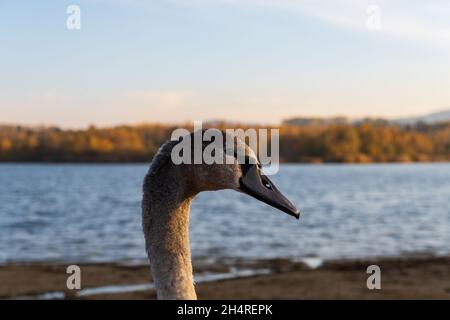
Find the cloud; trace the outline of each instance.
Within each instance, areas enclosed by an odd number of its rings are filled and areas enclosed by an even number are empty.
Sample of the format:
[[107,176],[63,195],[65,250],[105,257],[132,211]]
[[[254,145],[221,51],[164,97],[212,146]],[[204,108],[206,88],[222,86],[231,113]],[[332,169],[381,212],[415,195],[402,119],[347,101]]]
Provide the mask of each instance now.
[[322,0],[164,0],[170,2],[176,2],[185,5],[189,3],[193,5],[205,5],[213,3],[233,6],[262,7],[278,9],[316,18],[326,23],[360,29],[367,29],[368,9],[369,5],[376,5],[380,8],[382,28],[380,32],[400,37],[418,40],[446,42],[450,41],[450,1],[446,0],[423,1],[417,0]]
[[128,92],[127,96],[130,101],[134,103],[143,104],[148,104],[152,106],[159,107],[169,107],[169,108],[182,106],[186,103],[188,99],[194,95],[194,91],[169,91],[171,90],[163,91],[140,90]]
[[199,6],[224,5],[240,7],[255,7],[284,10],[290,13],[312,17],[321,20],[326,23],[363,30],[367,30],[368,7],[375,4],[380,8],[382,28],[379,32],[399,37],[423,41],[438,41],[446,45],[450,44],[450,0],[433,0],[429,1],[419,0],[156,0],[149,2],[145,0],[113,0],[118,4],[130,6],[150,7],[161,3],[186,7],[193,6]]

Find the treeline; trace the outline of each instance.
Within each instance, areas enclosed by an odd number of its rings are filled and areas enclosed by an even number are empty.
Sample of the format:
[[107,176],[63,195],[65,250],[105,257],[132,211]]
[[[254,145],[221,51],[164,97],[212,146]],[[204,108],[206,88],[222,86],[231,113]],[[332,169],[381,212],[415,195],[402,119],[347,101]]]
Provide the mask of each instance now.
[[[450,161],[450,122],[436,125],[428,125],[422,124],[406,127],[377,122],[366,121],[358,124],[338,123],[322,123],[305,125],[283,124],[280,128],[280,157],[282,162],[398,162],[421,161]],[[55,127],[35,128],[19,126],[0,126],[0,161],[7,162],[149,162],[162,143],[168,139],[175,128],[182,127],[189,129],[189,126],[152,125],[120,126],[109,128],[97,128],[92,126],[85,130],[65,130]],[[214,127],[225,128],[246,128],[237,124],[217,123]]]

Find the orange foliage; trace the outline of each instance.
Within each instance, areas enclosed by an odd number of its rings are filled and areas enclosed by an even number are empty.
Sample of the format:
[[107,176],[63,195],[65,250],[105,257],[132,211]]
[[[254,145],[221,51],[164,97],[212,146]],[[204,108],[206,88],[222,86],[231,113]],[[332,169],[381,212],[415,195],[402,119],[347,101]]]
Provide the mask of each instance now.
[[[303,126],[283,124],[280,128],[280,159],[285,162],[385,162],[450,160],[450,123],[435,125],[420,125],[413,127],[404,127],[366,122],[353,125],[346,123],[322,124],[324,123]],[[0,126],[0,161],[110,162],[148,162],[163,142],[170,138],[171,132],[178,127],[192,128],[188,125],[176,126],[153,124],[134,126],[121,126],[109,128],[97,128],[92,126],[85,130],[64,130],[57,128],[32,128],[17,126]],[[246,126],[222,122],[213,125],[219,128],[246,128]]]

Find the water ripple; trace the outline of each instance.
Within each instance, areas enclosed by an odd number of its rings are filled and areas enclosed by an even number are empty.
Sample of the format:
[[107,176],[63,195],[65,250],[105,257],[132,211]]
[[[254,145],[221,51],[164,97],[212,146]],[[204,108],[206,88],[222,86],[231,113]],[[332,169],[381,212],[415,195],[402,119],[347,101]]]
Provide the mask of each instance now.
[[[201,193],[194,202],[191,212],[191,244],[194,257],[301,258],[338,258],[404,254],[422,252],[439,255],[450,254],[450,164],[416,164],[412,165],[283,165],[273,180],[286,195],[302,209],[302,217],[299,221],[245,195],[230,191]],[[25,165],[1,164],[0,172],[0,262],[51,260],[84,262],[138,260],[145,260],[140,211],[141,184],[149,165]]]

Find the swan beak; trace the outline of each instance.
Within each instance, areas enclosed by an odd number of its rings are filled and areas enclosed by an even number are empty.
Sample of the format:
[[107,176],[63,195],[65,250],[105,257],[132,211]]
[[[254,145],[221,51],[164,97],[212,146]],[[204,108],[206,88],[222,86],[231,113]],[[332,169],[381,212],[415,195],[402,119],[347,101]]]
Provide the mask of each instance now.
[[256,165],[252,165],[243,175],[240,180],[240,191],[241,191],[255,198],[288,214],[299,220],[300,215],[300,211],[279,191],[268,177],[262,174],[260,170]]

